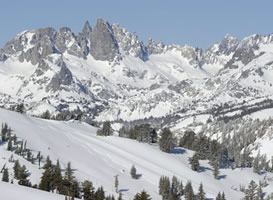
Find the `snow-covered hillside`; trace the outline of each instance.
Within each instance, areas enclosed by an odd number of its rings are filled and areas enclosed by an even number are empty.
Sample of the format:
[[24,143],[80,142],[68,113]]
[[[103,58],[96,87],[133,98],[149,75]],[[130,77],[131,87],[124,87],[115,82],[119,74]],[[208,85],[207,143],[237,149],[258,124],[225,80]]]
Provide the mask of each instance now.
[[63,196],[47,192],[41,191],[42,190],[33,189],[26,187],[10,184],[4,182],[0,182],[0,186],[1,190],[0,198],[4,200],[15,200],[19,199],[28,200],[63,200],[64,198]]
[[[240,185],[247,185],[252,179],[256,182],[266,179],[269,185],[263,189],[268,194],[273,191],[273,174],[267,172],[261,175],[254,174],[250,168],[244,169],[220,169],[220,180],[214,179],[211,169],[206,160],[201,162],[202,169],[199,173],[192,171],[188,163],[188,158],[194,153],[185,149],[176,149],[175,153],[168,154],[160,151],[156,145],[151,145],[142,143],[132,140],[115,136],[104,137],[96,136],[97,129],[87,124],[76,121],[70,121],[66,122],[40,119],[27,116],[27,115],[0,109],[0,123],[6,122],[12,128],[13,132],[21,139],[27,140],[27,144],[30,149],[35,152],[41,151],[44,156],[50,155],[54,163],[59,158],[62,168],[65,168],[67,162],[71,161],[76,176],[78,180],[82,181],[87,179],[92,181],[96,187],[103,185],[108,194],[115,194],[114,189],[114,176],[119,174],[119,189],[124,193],[124,199],[132,199],[132,196],[144,189],[151,195],[153,199],[160,199],[158,192],[158,185],[160,176],[164,175],[171,176],[175,175],[182,180],[185,186],[187,180],[191,180],[196,193],[201,182],[202,182],[208,198],[215,198],[218,192],[225,192],[227,199],[238,199],[242,198],[244,194],[239,191]],[[31,173],[30,179],[33,184],[39,182],[42,171],[38,169],[36,165],[30,163],[25,160],[14,155],[16,159],[25,164]],[[2,145],[0,148],[0,167],[6,163],[12,175],[12,165],[7,161],[11,154],[11,152],[6,151],[6,146]],[[0,199],[5,199],[7,193],[2,191],[2,187],[9,191],[14,187],[18,187],[18,195],[20,190],[31,190],[15,186],[9,186],[5,184],[0,184]],[[137,173],[141,175],[138,180],[132,179],[130,175],[130,169],[133,164],[137,167]],[[59,199],[59,196],[53,197],[49,199]],[[36,196],[37,189],[34,193]]]

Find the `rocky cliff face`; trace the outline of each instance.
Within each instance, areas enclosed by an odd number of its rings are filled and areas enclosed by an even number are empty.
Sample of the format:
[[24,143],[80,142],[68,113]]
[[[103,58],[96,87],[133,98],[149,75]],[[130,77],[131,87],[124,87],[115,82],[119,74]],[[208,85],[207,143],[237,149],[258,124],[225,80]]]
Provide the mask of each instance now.
[[90,52],[94,59],[104,61],[112,61],[119,52],[118,49],[118,45],[113,35],[113,31],[109,23],[100,19],[98,19],[96,25],[93,30],[91,34],[91,39]]
[[156,42],[151,39],[145,44],[139,40],[136,34],[132,34],[117,24],[112,25],[99,18],[94,28],[87,21],[81,33],[75,35],[68,27],[64,27],[57,31],[52,28],[46,28],[22,32],[6,44],[0,51],[0,104],[7,105],[22,101],[26,104],[29,113],[38,114],[48,109],[55,114],[64,110],[83,110],[92,118],[99,120],[132,120],[168,117],[170,122],[183,119],[189,116],[205,113],[209,114],[214,109],[222,105],[234,105],[255,99],[272,98],[273,70],[273,36],[253,35],[240,41],[228,35],[220,42],[205,50],[191,46],[167,45],[160,41]]

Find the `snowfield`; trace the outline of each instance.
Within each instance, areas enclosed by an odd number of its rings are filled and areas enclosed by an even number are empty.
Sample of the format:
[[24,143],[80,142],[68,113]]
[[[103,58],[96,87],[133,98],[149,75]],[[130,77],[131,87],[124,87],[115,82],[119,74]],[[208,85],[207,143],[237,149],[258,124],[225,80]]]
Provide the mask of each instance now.
[[[136,141],[116,136],[112,136],[106,137],[96,136],[97,129],[87,124],[76,121],[71,121],[67,122],[47,120],[31,117],[27,115],[0,109],[0,123],[7,122],[19,139],[27,140],[27,147],[36,152],[40,151],[45,158],[49,154],[54,164],[58,158],[63,169],[66,167],[67,162],[71,161],[72,167],[78,180],[82,181],[87,179],[92,181],[96,188],[102,185],[108,194],[113,194],[117,196],[114,187],[114,176],[119,175],[119,190],[122,191],[124,199],[133,199],[134,195],[144,189],[150,194],[153,199],[161,199],[158,193],[158,184],[160,176],[164,175],[171,176],[175,175],[183,181],[184,187],[188,179],[191,180],[195,193],[196,193],[201,182],[203,183],[207,198],[215,198],[218,192],[225,192],[227,199],[233,200],[240,199],[245,195],[239,191],[240,185],[247,187],[248,183],[253,180],[257,183],[261,180],[267,180],[268,186],[262,189],[268,194],[273,191],[273,173],[265,173],[262,175],[253,174],[252,169],[220,169],[220,180],[214,179],[210,167],[206,161],[200,161],[202,168],[200,173],[192,171],[188,163],[188,159],[194,152],[183,149],[175,149],[174,153],[170,154],[165,153],[159,150],[158,146],[141,143]],[[9,185],[1,182],[0,200],[18,199],[18,196],[24,195],[25,199],[61,199],[60,196],[14,185]],[[37,164],[32,164],[28,162],[21,157],[14,155],[14,159],[19,159],[21,164],[25,164],[31,174],[30,179],[33,184],[38,183],[43,171],[37,168]],[[8,162],[11,152],[6,151],[6,144],[0,146],[0,169],[6,162],[11,176],[13,172],[12,168],[14,164]],[[131,165],[135,165],[140,178],[137,180],[131,178],[130,173]],[[32,195],[30,198],[25,194]]]
[[10,184],[4,182],[0,182],[1,193],[0,196],[1,200],[16,200],[20,199],[25,200],[64,200],[64,196],[59,195],[43,191],[26,187]]

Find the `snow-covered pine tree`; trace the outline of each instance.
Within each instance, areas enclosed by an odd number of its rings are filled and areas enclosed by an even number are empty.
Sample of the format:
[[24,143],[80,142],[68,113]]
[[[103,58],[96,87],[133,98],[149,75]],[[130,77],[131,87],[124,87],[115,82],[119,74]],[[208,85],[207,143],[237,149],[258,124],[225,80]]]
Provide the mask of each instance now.
[[215,200],[222,200],[221,194],[220,191],[217,195]]
[[207,198],[205,196],[206,194],[203,189],[203,184],[201,183],[199,187],[199,190],[197,196],[197,200],[204,200]]
[[170,181],[169,177],[165,176],[161,176],[159,182],[159,193],[162,197],[163,200],[168,199],[170,192],[171,188]]
[[93,200],[95,198],[95,194],[93,185],[91,181],[86,180],[82,183],[82,187],[83,199],[86,200]]
[[95,193],[95,199],[98,200],[104,200],[105,198],[105,193],[103,187],[101,187],[103,186],[99,187]]
[[261,158],[260,153],[260,150],[255,158],[254,158],[252,166],[253,166],[253,172],[256,173],[260,174],[261,170],[260,162]]
[[7,139],[8,127],[7,123],[2,124],[4,123],[2,123],[1,136],[1,138],[2,142],[6,142]]
[[12,140],[11,136],[9,136],[7,148],[8,151],[11,151],[12,149]]
[[3,171],[2,181],[5,182],[9,182],[9,175],[8,168],[5,168]]
[[174,147],[175,143],[173,136],[173,133],[169,130],[171,129],[165,128],[164,128],[161,133],[161,138],[159,140],[159,146],[160,150],[161,150],[168,153],[172,151]]
[[137,193],[134,198],[134,200],[151,200],[150,196],[144,189],[141,193]]
[[199,172],[200,170],[199,158],[198,153],[195,152],[193,156],[189,158],[189,162],[191,166],[191,168],[194,172],[195,171]]
[[221,200],[226,200],[225,193],[223,192],[222,191]]
[[108,136],[113,135],[113,130],[111,126],[111,123],[108,121],[107,121],[103,123],[103,127],[97,131],[97,135],[104,136]]
[[114,176],[115,178],[114,186],[115,186],[116,193],[120,192],[119,191],[119,184],[118,175]]
[[188,181],[186,185],[184,190],[184,194],[185,200],[194,200],[194,194],[192,186],[191,181]]
[[130,172],[131,176],[133,179],[137,179],[137,171],[135,165],[132,165]]
[[14,177],[15,179],[19,179],[19,169],[21,168],[20,164],[18,160],[16,160],[14,164],[13,171],[14,169]]
[[256,199],[257,195],[257,190],[258,186],[252,179],[248,186],[248,188],[245,192],[245,196],[244,199],[247,200],[252,200]]

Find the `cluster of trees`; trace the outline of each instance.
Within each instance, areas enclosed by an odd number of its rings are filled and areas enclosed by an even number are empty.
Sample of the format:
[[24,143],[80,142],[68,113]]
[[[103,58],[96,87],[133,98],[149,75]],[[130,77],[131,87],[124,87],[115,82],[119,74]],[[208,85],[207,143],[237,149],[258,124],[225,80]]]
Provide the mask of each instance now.
[[[188,181],[184,188],[182,181],[180,180],[175,176],[173,176],[171,182],[169,177],[165,176],[161,176],[161,177],[159,181],[159,193],[162,197],[162,200],[178,200],[182,198],[182,196],[183,196],[185,200],[205,200],[206,198],[206,194],[203,188],[203,184],[201,183],[197,194],[194,194],[194,192],[192,186],[191,181]],[[220,198],[216,200],[226,200],[225,195],[223,192],[222,195],[220,193]]]
[[220,141],[221,139],[221,148],[224,149],[224,160],[227,160],[229,162],[225,162],[229,165],[223,167],[239,168],[244,167],[253,167],[254,172],[259,173],[263,170],[273,172],[273,159],[271,159],[271,167],[270,162],[266,157],[266,155],[262,155],[258,154],[254,159],[251,155],[251,150],[259,148],[253,145],[257,139],[262,137],[270,131],[273,124],[273,119],[270,118],[265,120],[254,119],[242,119],[230,120],[227,124],[222,121],[215,121],[208,124],[203,125],[200,135],[204,135],[204,134],[216,137]]
[[98,129],[97,134],[97,135],[102,136],[109,136],[113,135],[113,130],[111,126],[111,123],[109,121],[105,121],[107,122],[104,122],[102,128]]
[[6,143],[7,141],[7,150],[10,151],[15,151],[15,154],[22,156],[32,163],[34,163],[35,159],[34,156],[30,150],[30,149],[27,148],[27,141],[21,140],[23,141],[18,141],[16,134],[12,134],[11,135],[12,131],[10,127],[9,128],[7,123],[3,123],[5,124],[2,124],[1,135],[1,139],[2,143]]
[[29,175],[28,171],[27,170],[25,165],[21,166],[18,160],[16,160],[14,164],[13,170],[14,172],[14,177],[17,181],[18,179],[18,184],[21,185],[30,187],[32,186],[31,182],[27,179]]
[[25,107],[23,103],[19,103],[21,104],[11,105],[9,109],[9,110],[21,113],[21,114],[25,112]]
[[158,135],[156,129],[154,128],[149,124],[139,124],[141,125],[136,125],[132,128],[126,128],[123,126],[119,131],[119,135],[120,137],[124,137],[136,140],[140,142],[149,143],[158,143],[159,147],[159,149],[165,152],[170,153],[174,148],[176,144],[176,140],[173,134],[169,128],[163,128],[160,134],[160,138],[158,140]]
[[45,119],[49,119],[61,121],[76,120],[82,121],[84,114],[82,111],[73,111],[65,110],[61,112],[56,115],[52,115],[49,111],[50,110],[47,110],[41,114],[40,117],[41,118]]
[[[224,106],[219,106],[211,111],[212,115],[219,121],[222,120],[226,123],[230,121],[231,120],[240,119],[244,117],[242,116],[248,115],[250,114],[264,109],[273,108],[273,100],[271,99],[267,99],[260,102],[255,103],[251,105],[242,105],[244,104],[238,105],[231,105],[231,106],[224,104]],[[237,114],[229,116],[230,115],[224,115],[230,112],[236,112]]]
[[170,178],[166,176],[161,176],[159,182],[159,193],[162,197],[163,200],[174,199],[179,199],[184,194],[184,190],[182,181],[178,180],[179,179],[175,176],[172,177],[172,181],[170,181]]
[[149,124],[139,124],[141,125],[136,125],[132,128],[127,128],[123,126],[119,131],[119,135],[120,137],[124,137],[136,140],[140,142],[149,143],[157,143],[157,132],[155,128],[154,128]]
[[219,168],[229,166],[230,162],[228,158],[228,153],[226,148],[215,140],[210,140],[208,137],[200,135],[198,136],[192,131],[186,131],[179,141],[179,146],[185,148],[195,151],[194,155],[190,158],[189,157],[189,162],[191,166],[192,170],[199,172],[200,171],[200,167],[199,160],[209,160],[209,162],[213,169],[213,173],[215,178],[218,179],[219,173]]
[[[263,200],[265,199],[265,195],[262,188],[263,188],[262,184],[261,183],[258,185],[254,182],[256,181],[251,180],[248,186],[248,188],[244,190],[245,196],[244,195],[244,200]],[[271,199],[269,195],[267,198],[267,199]]]

